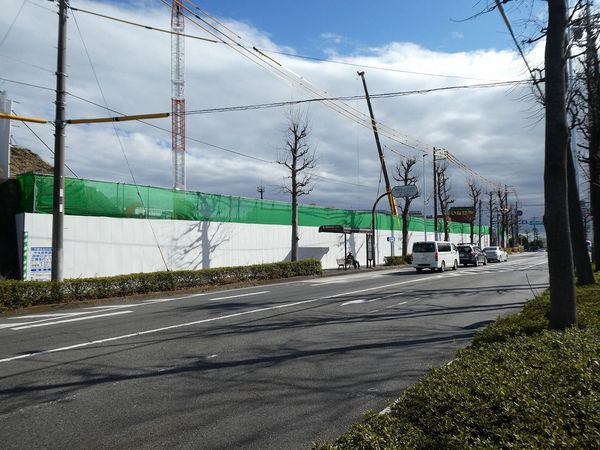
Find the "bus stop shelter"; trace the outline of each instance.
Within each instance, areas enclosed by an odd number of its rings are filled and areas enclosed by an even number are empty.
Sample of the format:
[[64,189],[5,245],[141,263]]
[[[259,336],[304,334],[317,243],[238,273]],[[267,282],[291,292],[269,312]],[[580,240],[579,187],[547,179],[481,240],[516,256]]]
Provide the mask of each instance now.
[[[320,225],[318,232],[344,234],[344,260],[346,260],[347,252],[347,235],[352,234],[358,233],[362,234],[366,234],[367,263],[366,267],[370,267],[369,263],[373,261],[372,248],[371,242],[373,238],[372,230],[370,228],[366,228],[350,227],[342,225]],[[347,270],[346,264],[344,264],[344,269]]]

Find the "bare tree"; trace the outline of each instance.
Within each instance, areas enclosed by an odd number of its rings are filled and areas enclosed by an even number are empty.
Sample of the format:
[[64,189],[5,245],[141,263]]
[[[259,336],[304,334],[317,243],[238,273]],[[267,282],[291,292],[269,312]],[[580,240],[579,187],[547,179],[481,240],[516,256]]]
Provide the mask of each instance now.
[[[402,186],[416,185],[418,181],[418,177],[412,174],[413,168],[417,162],[415,158],[409,158],[397,165],[396,166],[396,174],[394,174],[394,179],[400,182]],[[402,222],[402,257],[406,258],[407,254],[408,238],[408,227],[409,209],[412,201],[419,196],[417,194],[410,197],[404,197],[404,199],[399,206],[401,210]]]
[[473,179],[468,182],[469,192],[468,194],[472,205],[474,213],[470,219],[470,243],[475,242],[473,241],[474,233],[474,225],[477,213],[477,209],[481,196],[482,190]]
[[[572,119],[572,123],[585,138],[585,143],[577,145],[586,153],[580,155],[579,161],[587,165],[590,188],[590,206],[593,219],[593,226],[592,233],[594,242],[600,242],[600,73],[598,55],[599,16],[590,14],[591,1],[587,0],[585,4],[585,10],[582,16],[574,20],[575,38],[584,49],[584,58],[580,61],[582,69],[580,74],[574,77],[575,83],[570,97],[572,101],[569,104]],[[579,268],[583,262],[586,266],[588,261],[583,261],[581,251],[583,244],[581,248],[573,246],[576,257],[576,269],[579,283],[588,276],[582,277]],[[596,271],[600,270],[600,245],[594,245],[593,259],[596,264]],[[587,249],[583,256],[587,259]],[[579,235],[581,230],[575,230]],[[579,204],[573,207],[579,208]],[[583,234],[585,240],[585,230]]]
[[451,196],[450,192],[451,188],[447,174],[448,165],[445,163],[442,165],[438,166],[436,175],[437,179],[438,199],[440,206],[440,210],[443,218],[444,232],[444,240],[449,242],[449,207],[455,200]]
[[568,135],[566,100],[566,32],[568,20],[566,0],[548,0],[548,20],[545,51],[545,103],[546,107],[544,183],[545,210],[544,221],[547,238],[551,305],[550,320],[552,328],[563,329],[576,323],[575,281],[568,209],[568,183],[567,179]]
[[[492,241],[493,225],[493,217],[496,204],[494,200],[494,193],[490,191],[489,193],[488,191],[488,205],[489,221],[490,241],[490,245],[492,245],[493,239]],[[499,245],[498,242],[498,232],[496,229],[496,234],[495,245]]]
[[284,166],[290,171],[287,177],[290,181],[282,187],[283,191],[291,195],[292,214],[291,219],[292,230],[291,241],[291,261],[298,261],[298,198],[311,192],[314,187],[311,177],[311,170],[316,167],[316,157],[309,144],[308,140],[310,133],[310,121],[307,113],[296,110],[290,110],[287,115],[288,122],[283,153],[276,163]]

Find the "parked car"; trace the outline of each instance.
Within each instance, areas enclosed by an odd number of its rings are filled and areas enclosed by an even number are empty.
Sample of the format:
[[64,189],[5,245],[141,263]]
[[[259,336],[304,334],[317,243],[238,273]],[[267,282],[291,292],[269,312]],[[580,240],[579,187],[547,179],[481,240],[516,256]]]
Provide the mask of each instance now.
[[485,247],[483,251],[485,252],[488,261],[496,261],[500,262],[507,261],[508,257],[508,254],[503,248],[496,246]]
[[471,244],[460,244],[456,247],[458,248],[460,264],[466,265],[471,264],[477,267],[480,263],[487,266],[487,259],[486,255],[477,245]]
[[433,241],[414,242],[412,249],[412,266],[420,273],[425,267],[433,271],[438,270],[443,272],[448,268],[457,269],[459,262],[459,256],[457,248],[455,244],[449,242]]

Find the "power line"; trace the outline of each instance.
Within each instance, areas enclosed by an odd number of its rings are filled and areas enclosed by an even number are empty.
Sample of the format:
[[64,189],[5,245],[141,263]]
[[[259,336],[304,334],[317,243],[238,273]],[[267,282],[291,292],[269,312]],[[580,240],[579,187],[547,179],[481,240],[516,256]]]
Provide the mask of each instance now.
[[[272,53],[295,58],[355,67],[415,75],[445,78],[452,78],[479,81],[498,81],[488,79],[463,76],[405,70],[386,67],[368,65],[321,58],[280,51],[272,50],[260,49],[253,47],[254,49],[263,53]],[[114,21],[146,29],[151,31],[155,31],[172,34],[172,31],[151,26],[87,10],[70,6],[72,10]],[[225,42],[221,40],[215,40],[187,34],[180,34],[188,38],[200,40],[208,42],[224,44]]]
[[544,99],[545,97],[537,81],[534,73],[528,62],[522,49],[515,35],[508,17],[505,12],[501,0],[495,0],[496,5],[501,15],[517,49],[526,66],[529,73],[532,81],[536,87],[541,98]]
[[[105,107],[108,111],[108,104],[101,85],[86,44],[82,34],[74,12],[72,11],[73,18],[91,68],[103,100],[106,106]],[[115,123],[112,122],[113,129],[126,163],[129,172],[134,184],[136,187],[136,191],[143,207],[145,207],[145,203],[142,197],[132,169],[126,154],[125,149],[117,130]],[[153,226],[148,216],[147,218],[147,222],[150,227],[152,233],[157,247],[163,262],[167,271],[169,271],[169,267],[167,263]]]
[[98,13],[91,11],[73,7],[71,5],[70,10],[76,11],[95,16],[119,22],[153,31],[156,31],[169,34],[174,34],[193,39],[200,40],[212,43],[218,43],[221,41],[214,40],[193,35],[186,34],[182,33],[176,33],[170,30],[163,29],[142,24]]
[[22,82],[2,77],[0,77],[0,80],[11,83],[22,85],[29,87],[32,87],[44,90],[55,92],[57,90],[54,88],[50,88],[30,83]]
[[273,50],[261,50],[267,53],[271,53],[296,58],[315,61],[349,66],[353,67],[362,68],[385,71],[403,73],[413,75],[419,75],[444,78],[453,78],[478,81],[499,81],[482,78],[466,77],[466,76],[442,74],[425,72],[413,71],[377,66],[368,65],[335,60],[321,58],[301,55],[297,54]]
[[23,0],[19,9],[17,13],[13,19],[6,32],[0,41],[0,48],[2,47],[6,40],[12,30],[13,27],[21,13],[23,9],[26,2],[26,0]]
[[[242,111],[282,107],[301,104],[328,101],[335,101],[337,100],[344,101],[365,100],[365,95],[355,95],[353,96],[345,96],[305,99],[299,100],[248,105],[190,110],[186,111],[187,115]],[[370,95],[371,98],[389,98],[412,95],[432,93],[443,91],[482,88],[489,88],[509,86],[514,86],[524,84],[529,84],[531,80],[514,80],[509,81],[470,85],[451,86],[417,90],[403,91],[375,94]]]
[[[22,124],[40,141],[47,149],[54,157],[54,152],[46,143],[25,121],[21,121]],[[77,178],[79,178],[79,176],[70,168],[68,164],[65,163],[65,167]],[[12,110],[13,114],[17,115],[16,111],[14,109]]]

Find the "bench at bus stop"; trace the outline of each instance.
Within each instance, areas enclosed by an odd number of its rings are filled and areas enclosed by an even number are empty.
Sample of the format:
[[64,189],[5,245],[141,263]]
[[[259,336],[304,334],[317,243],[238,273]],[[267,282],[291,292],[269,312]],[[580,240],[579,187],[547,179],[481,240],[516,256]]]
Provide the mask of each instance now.
[[338,267],[338,271],[340,268],[344,268],[345,271],[349,266],[353,266],[353,261],[350,259],[340,258],[336,258],[336,260]]

